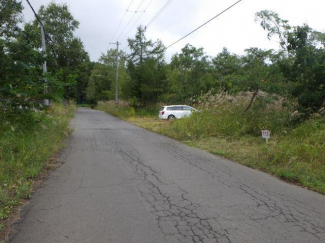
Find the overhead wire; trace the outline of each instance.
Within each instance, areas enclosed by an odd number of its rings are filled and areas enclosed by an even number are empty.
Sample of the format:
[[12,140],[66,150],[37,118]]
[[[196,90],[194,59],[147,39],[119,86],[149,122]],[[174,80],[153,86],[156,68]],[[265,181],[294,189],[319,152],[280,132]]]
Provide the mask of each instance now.
[[[127,37],[130,32],[134,27],[136,24],[141,18],[149,7],[154,0],[151,0],[147,6],[146,7],[144,11],[134,23],[127,33],[123,36],[124,37],[120,39],[122,40],[121,42]],[[126,48],[124,50],[128,48],[126,46]]]
[[207,21],[203,24],[198,27],[183,37],[176,41],[170,45],[165,48],[167,49],[177,43],[190,35],[204,26],[210,22],[224,13],[232,8],[240,2],[243,0],[240,0],[238,1],[227,8],[209,20]]
[[117,40],[118,41],[126,29],[127,27],[133,19],[135,15],[141,6],[142,4],[145,0],[142,0],[140,4],[139,5],[131,18],[123,30],[118,37]]
[[[149,26],[161,15],[170,4],[173,0],[168,0],[155,15],[149,22],[145,27],[146,27],[147,30]],[[121,39],[124,40],[128,34],[133,28],[138,21],[142,16],[142,14],[130,29],[126,35]],[[146,9],[149,7],[152,1],[148,4],[148,5]],[[122,50],[125,51],[128,47],[129,46]]]
[[111,43],[113,39],[121,25],[125,17],[129,10],[129,9],[132,4],[134,0],[131,0],[131,1],[123,17],[122,18],[122,19],[119,24],[112,37],[110,41],[109,42]]
[[149,27],[165,10],[170,4],[173,0],[168,0],[166,3],[156,14],[149,22],[146,26],[146,28],[150,28]]

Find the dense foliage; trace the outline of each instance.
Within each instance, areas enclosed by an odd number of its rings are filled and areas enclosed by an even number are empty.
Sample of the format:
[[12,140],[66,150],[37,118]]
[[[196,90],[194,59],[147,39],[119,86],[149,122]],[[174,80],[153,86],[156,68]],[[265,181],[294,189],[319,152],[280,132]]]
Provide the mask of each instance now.
[[[64,4],[60,4],[50,3],[47,7],[43,6],[39,10],[38,14],[45,27],[47,52],[43,53],[41,49],[41,34],[39,22],[36,19],[30,23],[22,23],[22,3],[15,0],[5,0],[0,3],[1,14],[0,31],[0,60],[1,64],[0,75],[1,84],[0,89],[1,108],[7,113],[21,113],[23,108],[24,112],[29,112],[31,107],[39,108],[40,101],[44,99],[59,100],[63,98],[69,99],[74,98],[82,99],[85,95],[81,94],[87,85],[91,67],[88,54],[84,49],[83,45],[80,39],[75,37],[73,31],[77,28],[79,23],[75,20],[69,11],[68,7]],[[42,66],[45,60],[47,63],[47,68],[48,72],[43,73]]]
[[[231,54],[225,47],[220,53],[213,57],[206,55],[203,48],[198,48],[188,44],[172,57],[170,63],[165,62],[165,47],[160,40],[154,41],[146,39],[146,28],[139,26],[136,35],[128,40],[130,52],[126,53],[112,49],[102,54],[97,63],[91,63],[81,40],[73,34],[80,24],[71,14],[66,4],[57,4],[53,2],[39,9],[38,14],[45,27],[47,43],[47,54],[41,53],[41,36],[39,24],[37,20],[24,24],[21,21],[22,4],[15,0],[5,0],[1,2],[0,51],[1,68],[0,73],[1,84],[0,89],[0,98],[12,107],[25,105],[44,98],[56,99],[60,98],[75,99],[79,103],[96,103],[101,100],[111,100],[115,99],[116,55],[119,55],[119,97],[129,101],[133,107],[151,107],[161,103],[182,103],[195,104],[200,96],[212,90],[216,93],[224,92],[235,94],[244,91],[252,91],[252,104],[259,92],[264,91],[270,94],[276,94],[296,102],[299,113],[310,114],[317,112],[324,106],[325,92],[325,33],[315,31],[307,25],[299,26],[290,26],[288,21],[281,19],[277,13],[265,10],[256,14],[256,19],[267,32],[267,38],[279,38],[280,50],[265,50],[257,48],[246,49],[244,55]],[[46,59],[49,73],[43,74],[41,67]]]
[[[36,20],[29,23],[23,23],[22,13],[23,7],[21,1],[13,0],[0,0],[0,139],[0,242],[2,238],[1,230],[5,227],[5,219],[10,216],[13,207],[19,204],[21,198],[29,198],[33,185],[33,181],[46,166],[48,159],[63,145],[63,138],[67,136],[69,129],[68,125],[76,106],[52,105],[44,109],[42,102],[46,99],[53,101],[61,101],[62,99],[83,97],[77,92],[87,87],[91,66],[88,56],[80,39],[74,37],[73,31],[77,28],[78,24],[73,18],[65,4],[50,3],[47,7],[42,6],[38,14],[44,22],[46,33],[46,40],[47,52],[43,53],[41,47],[41,32],[39,24]],[[47,62],[47,72],[43,72],[43,63]]]
[[[170,63],[166,63],[164,59],[165,48],[159,40],[155,42],[146,39],[145,35],[146,29],[140,26],[134,38],[129,39],[130,54],[120,53],[121,61],[119,65],[121,70],[120,75],[122,75],[120,92],[123,98],[130,101],[133,107],[148,107],[163,103],[185,103],[192,104],[196,102],[200,96],[212,90],[216,93],[225,92],[232,94],[248,91],[253,92],[251,103],[253,103],[257,95],[261,91],[287,98],[297,104],[295,108],[302,114],[311,114],[316,113],[324,106],[325,94],[325,33],[315,31],[306,25],[300,26],[290,26],[288,21],[280,18],[277,13],[265,10],[256,14],[256,19],[268,33],[267,37],[279,38],[280,50],[265,50],[257,48],[250,48],[245,50],[245,54],[240,56],[229,52],[226,48],[214,57],[207,56],[202,48],[196,48],[188,43],[180,52],[173,55]],[[112,99],[115,87],[110,80],[115,78],[114,72],[107,72],[106,78],[108,82],[106,88],[100,84],[98,87],[101,92],[95,92],[96,98],[89,96],[89,98],[99,100],[107,100]],[[110,68],[112,63],[104,64],[101,57],[100,64],[93,70],[94,74],[103,64]],[[95,90],[93,81],[90,85]],[[110,50],[107,56],[114,51]],[[250,104],[246,109],[250,108]]]

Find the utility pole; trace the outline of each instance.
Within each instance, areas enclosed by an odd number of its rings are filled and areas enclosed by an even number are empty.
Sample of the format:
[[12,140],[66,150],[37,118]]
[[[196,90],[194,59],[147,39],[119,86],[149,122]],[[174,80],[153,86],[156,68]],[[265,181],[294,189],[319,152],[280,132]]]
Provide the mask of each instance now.
[[[44,55],[46,55],[46,49],[45,32],[43,22],[41,22],[40,25],[41,30],[42,46],[42,50]],[[43,73],[46,73],[47,71],[47,64],[46,60],[44,60],[43,67]],[[47,94],[48,92],[48,88],[46,82],[44,85],[44,94]],[[48,99],[44,99],[44,104],[45,106],[49,106],[49,101]]]
[[[45,35],[45,31],[43,23],[43,21],[41,21],[39,17],[35,11],[33,7],[29,1],[30,0],[26,0],[28,4],[32,10],[36,18],[40,25],[41,30],[42,46],[42,50],[45,56],[46,54],[46,46]],[[43,66],[43,73],[46,73],[47,71],[47,64],[45,59]],[[48,88],[46,82],[44,85],[44,94],[47,94],[48,92]],[[44,99],[44,105],[49,106],[49,101],[48,99]]]
[[118,106],[118,76],[119,60],[119,52],[118,54],[119,48],[119,44],[121,44],[117,41],[116,43],[109,43],[111,44],[115,44],[117,45],[116,54],[116,76],[115,91],[115,103],[117,109]]

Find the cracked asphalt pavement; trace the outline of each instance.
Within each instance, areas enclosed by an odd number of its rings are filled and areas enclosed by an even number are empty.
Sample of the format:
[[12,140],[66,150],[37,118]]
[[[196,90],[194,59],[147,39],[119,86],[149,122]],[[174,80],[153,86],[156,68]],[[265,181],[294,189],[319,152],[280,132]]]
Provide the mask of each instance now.
[[135,126],[102,112],[80,107],[71,123],[74,132],[61,158],[64,162],[36,192],[28,205],[22,210],[22,218],[14,225],[15,231],[8,242],[17,243],[46,243],[63,242],[84,243],[119,242],[131,243],[190,242],[251,243],[255,242],[300,243],[325,242],[325,196],[281,181],[269,175],[185,145],[174,140],[151,132]]

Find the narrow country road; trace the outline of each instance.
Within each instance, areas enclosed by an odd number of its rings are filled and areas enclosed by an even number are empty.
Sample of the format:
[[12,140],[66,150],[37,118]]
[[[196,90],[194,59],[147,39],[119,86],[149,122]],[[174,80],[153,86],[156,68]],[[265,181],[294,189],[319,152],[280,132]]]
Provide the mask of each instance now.
[[74,132],[67,147],[62,155],[64,164],[51,174],[49,179],[34,195],[30,204],[24,208],[21,220],[15,224],[15,231],[9,242],[16,243],[53,243],[57,242],[76,243],[119,243],[202,242],[239,243],[246,242],[271,243],[300,243],[325,242],[325,196],[288,184],[268,175],[182,144],[172,139],[141,129],[102,112],[80,107],[72,121]]

